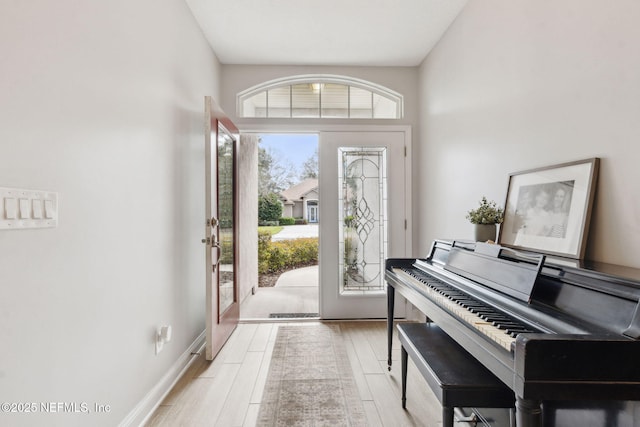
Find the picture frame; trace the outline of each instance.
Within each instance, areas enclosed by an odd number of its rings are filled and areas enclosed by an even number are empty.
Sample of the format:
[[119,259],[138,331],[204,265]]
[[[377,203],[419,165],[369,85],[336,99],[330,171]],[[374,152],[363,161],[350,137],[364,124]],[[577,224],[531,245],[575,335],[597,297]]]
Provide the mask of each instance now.
[[510,173],[505,205],[504,220],[500,228],[498,243],[503,246],[577,259],[583,259],[585,250],[599,169],[599,157],[518,172]]

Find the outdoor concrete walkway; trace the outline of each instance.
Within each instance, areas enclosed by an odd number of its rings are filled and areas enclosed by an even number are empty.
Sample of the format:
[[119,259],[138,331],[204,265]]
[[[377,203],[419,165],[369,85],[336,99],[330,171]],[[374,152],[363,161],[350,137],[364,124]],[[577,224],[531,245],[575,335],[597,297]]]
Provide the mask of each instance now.
[[282,230],[278,233],[272,236],[272,241],[287,240],[299,238],[318,237],[318,224],[308,224],[306,225],[298,225],[284,226]]
[[282,274],[278,279],[274,288],[309,287],[318,287],[319,283],[319,274],[318,267],[316,264],[315,266],[311,266],[288,271]]
[[291,313],[319,313],[319,278],[318,266],[312,266],[286,272],[281,275],[274,287],[258,287],[254,295],[247,296],[240,307],[240,319],[262,319],[269,318],[270,314]]

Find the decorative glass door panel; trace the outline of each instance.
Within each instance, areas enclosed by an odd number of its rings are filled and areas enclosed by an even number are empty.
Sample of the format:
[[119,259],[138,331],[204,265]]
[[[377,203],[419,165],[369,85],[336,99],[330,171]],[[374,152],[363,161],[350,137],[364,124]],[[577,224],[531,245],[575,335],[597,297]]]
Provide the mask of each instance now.
[[340,147],[338,151],[339,171],[338,179],[339,193],[339,240],[340,256],[339,260],[341,293],[361,293],[384,292],[384,266],[387,250],[387,211],[386,188],[387,184],[386,161],[387,147]]

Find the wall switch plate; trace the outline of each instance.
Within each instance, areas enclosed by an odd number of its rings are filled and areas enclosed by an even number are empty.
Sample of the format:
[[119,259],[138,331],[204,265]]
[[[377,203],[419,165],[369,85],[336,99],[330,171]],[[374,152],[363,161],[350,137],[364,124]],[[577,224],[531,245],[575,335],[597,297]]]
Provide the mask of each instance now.
[[16,229],[47,228],[57,227],[59,210],[58,201],[58,193],[48,191],[20,189],[12,188],[0,187],[0,230]]

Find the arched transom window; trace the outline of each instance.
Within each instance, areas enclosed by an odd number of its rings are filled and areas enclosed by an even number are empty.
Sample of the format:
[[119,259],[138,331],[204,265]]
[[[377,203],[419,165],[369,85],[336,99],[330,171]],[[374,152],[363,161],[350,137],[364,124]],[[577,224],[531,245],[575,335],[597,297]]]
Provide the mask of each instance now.
[[302,75],[269,81],[245,90],[237,95],[238,116],[249,118],[343,118],[366,119],[397,119],[403,117],[403,99],[402,95],[385,87],[363,80],[343,76],[327,75]]

